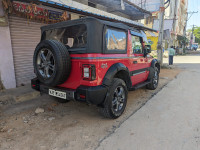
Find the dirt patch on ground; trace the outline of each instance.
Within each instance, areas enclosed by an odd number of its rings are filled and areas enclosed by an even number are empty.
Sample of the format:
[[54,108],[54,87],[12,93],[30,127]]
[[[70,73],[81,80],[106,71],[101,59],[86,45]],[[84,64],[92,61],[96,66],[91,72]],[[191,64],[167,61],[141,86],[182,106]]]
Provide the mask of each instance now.
[[[95,149],[104,138],[108,136],[112,133],[126,120],[139,109],[154,95],[161,90],[164,86],[178,75],[182,71],[177,69],[162,69],[160,76],[160,83],[158,88],[153,91],[147,90],[143,88],[136,91],[129,92],[128,98],[128,102],[126,110],[124,114],[119,118],[115,120],[112,120],[104,118],[97,112],[98,108],[92,105],[88,105],[84,103],[76,102],[71,102],[64,104],[60,104],[56,102],[51,101],[45,105],[39,106],[44,109],[45,112],[37,114],[35,114],[35,108],[33,107],[28,110],[20,112],[16,114],[12,115],[5,115],[0,117],[0,149],[25,150],[31,149],[32,150],[36,150],[40,149],[45,150],[60,150],[64,149],[75,150],[87,150]],[[46,99],[48,102],[49,96],[43,96],[39,99]]]

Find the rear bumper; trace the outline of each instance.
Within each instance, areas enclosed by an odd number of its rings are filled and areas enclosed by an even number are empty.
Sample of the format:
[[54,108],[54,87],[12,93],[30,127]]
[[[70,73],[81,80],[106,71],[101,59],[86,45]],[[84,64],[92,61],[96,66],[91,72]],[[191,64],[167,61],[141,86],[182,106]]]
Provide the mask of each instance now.
[[69,100],[74,100],[81,101],[93,104],[98,105],[103,103],[107,93],[107,89],[106,87],[101,85],[99,86],[80,86],[75,90],[58,87],[49,87],[42,84],[41,84],[37,78],[35,78],[31,80],[31,84],[32,88],[41,92],[42,93],[50,94],[49,93],[49,89],[52,89],[58,91],[66,92],[66,99]]

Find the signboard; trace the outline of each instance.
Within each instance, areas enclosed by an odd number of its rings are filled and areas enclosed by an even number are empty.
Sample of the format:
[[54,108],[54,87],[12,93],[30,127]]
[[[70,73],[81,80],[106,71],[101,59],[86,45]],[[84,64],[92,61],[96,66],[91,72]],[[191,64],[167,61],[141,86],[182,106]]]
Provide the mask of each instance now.
[[153,50],[157,50],[158,37],[157,37],[149,36],[151,37],[147,37],[148,41],[149,42],[145,44],[151,45],[151,49]]
[[55,23],[56,22],[68,20],[70,19],[70,17],[67,12],[63,12],[63,13],[51,10],[49,10],[42,8],[39,7],[35,4],[25,4],[17,2],[13,2],[13,13],[17,14],[18,15],[23,16],[29,19],[36,19],[41,20],[47,22],[45,23],[51,22]]
[[36,18],[44,19],[48,17],[48,10],[41,8],[40,8],[33,4],[31,5],[24,4],[15,2],[13,2],[13,6],[15,14],[16,13],[23,13],[30,17],[31,18],[38,17]]

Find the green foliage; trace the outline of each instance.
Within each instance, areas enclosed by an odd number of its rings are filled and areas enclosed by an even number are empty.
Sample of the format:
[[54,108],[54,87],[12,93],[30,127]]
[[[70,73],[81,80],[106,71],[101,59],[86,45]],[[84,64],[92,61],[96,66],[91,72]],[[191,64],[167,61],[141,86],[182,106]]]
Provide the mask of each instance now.
[[195,27],[194,32],[195,37],[199,39],[200,39],[200,27]]
[[183,44],[188,44],[189,42],[189,41],[186,37],[180,36],[178,34],[177,39],[177,40],[181,42]]
[[200,39],[199,38],[195,38],[195,43],[196,43],[200,44]]
[[[194,33],[193,31],[195,38],[195,43],[199,43],[200,45],[200,27],[195,27],[194,29]],[[192,32],[192,29],[188,29],[187,32]]]

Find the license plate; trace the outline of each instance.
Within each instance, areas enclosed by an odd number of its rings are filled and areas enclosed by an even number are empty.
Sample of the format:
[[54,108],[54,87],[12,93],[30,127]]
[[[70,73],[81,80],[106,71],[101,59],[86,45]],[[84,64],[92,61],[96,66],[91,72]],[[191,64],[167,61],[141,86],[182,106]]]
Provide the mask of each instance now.
[[51,89],[49,89],[49,95],[60,98],[65,99],[66,99],[66,92],[59,91]]

